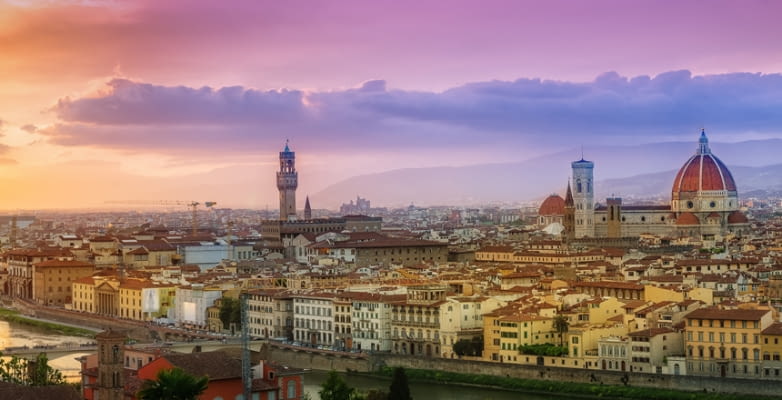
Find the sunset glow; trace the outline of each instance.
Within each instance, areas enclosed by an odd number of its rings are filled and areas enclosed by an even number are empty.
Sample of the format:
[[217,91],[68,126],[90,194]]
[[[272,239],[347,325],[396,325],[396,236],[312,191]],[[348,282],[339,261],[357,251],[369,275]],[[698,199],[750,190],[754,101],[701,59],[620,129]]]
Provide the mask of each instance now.
[[[551,153],[592,146],[692,140],[704,125],[715,143],[782,138],[782,26],[778,21],[782,6],[778,2],[573,1],[428,1],[367,2],[363,1],[240,1],[225,3],[206,1],[0,1],[0,184],[3,188],[0,210],[93,207],[112,199],[213,199],[225,207],[262,208],[277,202],[274,181],[277,157],[287,138],[297,153],[301,199],[347,177],[395,169],[521,161]],[[752,161],[724,158],[728,164],[749,165]]]

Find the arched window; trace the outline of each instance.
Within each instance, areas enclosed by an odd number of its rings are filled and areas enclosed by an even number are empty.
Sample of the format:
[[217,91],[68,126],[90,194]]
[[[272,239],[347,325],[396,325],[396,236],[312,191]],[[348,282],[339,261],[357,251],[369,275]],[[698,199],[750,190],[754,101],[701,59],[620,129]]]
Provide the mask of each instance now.
[[296,388],[296,382],[293,380],[289,380],[287,383],[287,396],[285,397],[292,399],[297,397]]
[[577,192],[580,193],[582,192],[582,184],[580,179],[579,178],[576,182],[576,184]]

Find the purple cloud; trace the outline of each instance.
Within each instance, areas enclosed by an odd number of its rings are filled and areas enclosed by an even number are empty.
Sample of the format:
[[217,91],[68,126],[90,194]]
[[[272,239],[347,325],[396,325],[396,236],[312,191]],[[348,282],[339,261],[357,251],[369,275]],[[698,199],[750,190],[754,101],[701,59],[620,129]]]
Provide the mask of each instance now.
[[83,122],[106,125],[133,125],[204,124],[229,125],[247,123],[289,122],[302,117],[302,92],[296,90],[260,91],[235,86],[221,88],[217,90],[208,87],[192,88],[181,86],[174,87],[160,86],[121,79],[114,79],[107,83],[112,93],[107,96],[72,100],[68,98],[61,99],[54,108],[59,118],[68,122]]
[[54,110],[62,123],[41,132],[58,144],[136,149],[157,149],[161,146],[176,146],[183,150],[220,149],[250,153],[259,145],[277,145],[284,137],[295,137],[321,148],[383,148],[401,149],[417,146],[466,147],[488,142],[511,146],[533,142],[560,144],[588,137],[590,141],[610,141],[616,139],[646,142],[655,135],[682,136],[686,141],[704,124],[721,132],[740,134],[751,131],[777,135],[782,124],[782,75],[743,73],[697,76],[684,70],[663,73],[654,77],[642,76],[630,78],[609,71],[586,83],[532,79],[470,83],[441,92],[412,91],[388,88],[384,80],[370,81],[355,89],[306,93],[300,90],[261,91],[239,87],[217,89],[162,86],[117,79],[109,82],[110,92],[98,97],[59,100]]
[[34,133],[36,132],[38,128],[35,125],[31,124],[26,124],[22,126],[19,128],[26,132],[30,133]]

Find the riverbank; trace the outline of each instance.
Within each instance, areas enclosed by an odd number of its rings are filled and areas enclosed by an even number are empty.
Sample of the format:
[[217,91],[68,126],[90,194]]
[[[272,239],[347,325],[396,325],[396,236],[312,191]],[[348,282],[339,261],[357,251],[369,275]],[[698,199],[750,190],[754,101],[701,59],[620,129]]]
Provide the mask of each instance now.
[[[538,394],[529,392],[484,386],[439,383],[428,381],[407,381],[413,399],[482,400],[572,400],[577,398],[588,399],[584,396],[562,395],[547,393]],[[390,377],[373,374],[346,372],[338,372],[348,386],[354,388],[359,392],[366,394],[373,390],[388,391],[391,381]],[[318,392],[322,389],[322,384],[328,379],[329,371],[313,370],[303,375],[303,384],[304,392],[313,400],[321,400]]]
[[[614,398],[655,399],[705,399],[734,400],[779,398],[778,380],[768,379],[751,379],[686,375],[673,375],[624,372],[582,368],[555,367],[555,358],[545,359],[545,365],[534,365],[414,356],[385,353],[373,353],[361,358],[308,348],[289,348],[268,342],[262,349],[265,359],[271,359],[292,367],[368,373],[374,373],[385,367],[402,367],[408,370],[423,370],[441,374],[430,379],[440,382],[448,373],[467,375],[452,381],[470,384],[489,384],[492,378],[500,380],[512,379],[531,383],[509,383],[507,387],[517,386],[529,391],[536,390],[543,392],[558,390],[562,397],[577,392],[592,395],[610,396]],[[493,381],[492,386],[503,387],[502,381]],[[477,381],[471,376],[487,376]]]
[[[553,394],[565,396],[577,396],[583,398],[604,398],[627,399],[662,400],[756,400],[760,398],[772,398],[749,395],[718,393],[710,393],[639,387],[589,384],[562,381],[558,382],[507,377],[488,375],[480,375],[420,369],[405,369],[409,381],[413,382],[462,385],[504,389],[527,393],[546,394]],[[371,375],[391,377],[393,373],[393,367],[384,367]]]
[[88,338],[94,337],[95,331],[86,328],[71,326],[49,321],[23,316],[17,311],[0,307],[0,320],[2,320],[43,330],[47,332],[71,336],[90,337]]

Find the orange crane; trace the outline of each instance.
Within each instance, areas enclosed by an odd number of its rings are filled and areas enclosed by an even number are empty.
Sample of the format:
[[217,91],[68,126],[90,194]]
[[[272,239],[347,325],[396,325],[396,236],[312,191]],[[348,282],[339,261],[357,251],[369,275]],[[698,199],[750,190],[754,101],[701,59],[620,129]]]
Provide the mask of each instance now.
[[[147,205],[170,206],[174,206],[183,205],[189,207],[191,210],[192,216],[191,225],[192,235],[195,236],[198,229],[198,217],[197,212],[198,206],[202,204],[198,201],[166,200],[121,200],[119,201],[105,201],[109,204],[124,204]],[[213,201],[206,201],[203,203],[206,208],[210,208],[216,205],[217,203]]]

